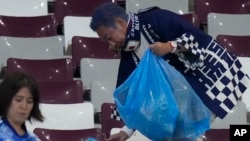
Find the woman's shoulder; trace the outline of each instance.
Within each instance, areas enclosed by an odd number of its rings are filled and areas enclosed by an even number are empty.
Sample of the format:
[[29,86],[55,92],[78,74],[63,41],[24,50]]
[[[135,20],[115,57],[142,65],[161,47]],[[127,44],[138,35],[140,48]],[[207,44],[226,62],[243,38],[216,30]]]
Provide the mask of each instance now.
[[9,128],[4,122],[1,118],[0,121],[0,125],[1,131],[0,129],[1,132],[9,130]]
[[13,135],[13,133],[6,124],[4,124],[3,120],[0,120],[0,141],[5,140],[3,141],[7,140],[12,141],[12,138],[11,138]]
[[40,141],[40,140],[34,133],[30,132],[28,132],[29,140],[30,141]]
[[[2,119],[0,119],[0,141],[4,140],[8,140],[12,141],[14,139],[15,141],[15,137],[14,137],[15,135],[11,129],[6,125]],[[30,141],[40,141],[40,139],[33,133],[28,131],[27,134],[29,135],[24,137],[24,138],[29,140]]]

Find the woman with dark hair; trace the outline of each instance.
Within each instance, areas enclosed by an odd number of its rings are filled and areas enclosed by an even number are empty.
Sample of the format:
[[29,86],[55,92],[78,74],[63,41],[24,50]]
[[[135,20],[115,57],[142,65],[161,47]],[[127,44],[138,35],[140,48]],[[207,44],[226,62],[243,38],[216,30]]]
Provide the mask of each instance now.
[[31,133],[26,130],[25,120],[29,120],[31,123],[33,119],[37,121],[43,122],[44,117],[43,117],[39,108],[39,92],[37,84],[35,80],[30,76],[26,74],[22,73],[12,73],[14,74],[7,75],[4,79],[0,85],[0,118],[1,116],[0,123],[0,141],[22,141],[26,140],[33,141],[40,141],[35,135]]

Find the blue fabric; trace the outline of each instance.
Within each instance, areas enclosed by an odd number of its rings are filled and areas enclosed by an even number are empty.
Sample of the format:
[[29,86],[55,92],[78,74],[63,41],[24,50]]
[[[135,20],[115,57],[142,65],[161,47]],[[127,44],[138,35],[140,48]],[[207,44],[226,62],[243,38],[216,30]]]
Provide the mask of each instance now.
[[134,46],[134,43],[133,46],[129,46],[131,45],[127,42],[132,41],[137,41],[139,46],[140,42],[140,30],[139,19],[137,15],[133,13],[129,13],[129,21],[127,25],[127,28],[131,29],[127,31],[129,32],[126,33],[126,37],[127,39],[124,46],[123,46],[122,50],[129,51],[133,50],[138,46]]
[[0,141],[40,141],[36,136],[31,134],[27,132],[23,135],[22,136],[18,135],[16,131],[14,129],[8,122],[7,120],[0,120]]
[[85,140],[83,141],[99,141],[97,140],[96,139],[92,137],[89,137]]
[[[172,41],[176,41],[179,46],[185,47],[188,51],[184,52],[169,53],[162,57],[171,65],[183,75],[207,107],[217,116],[222,119],[226,116],[229,111],[232,110],[235,105],[246,89],[249,82],[249,77],[242,70],[242,66],[236,56],[230,53],[223,47],[213,40],[211,36],[208,35],[189,23],[183,18],[175,13],[157,8],[153,8],[147,11],[139,13],[140,30],[150,44],[158,41],[163,42]],[[134,51],[127,52],[123,51],[121,53],[121,60],[119,68],[117,86],[122,84],[136,68],[136,63],[133,57]]]
[[[195,27],[180,16],[170,11],[161,9],[156,7],[155,7],[145,11],[137,14],[139,18],[140,26],[140,30],[144,35],[148,42],[151,44],[158,41],[163,42],[171,41],[175,40],[183,35],[183,34],[188,33],[194,35],[195,39],[199,42],[200,48],[202,48],[208,46],[209,42],[211,41],[212,37],[206,34],[200,30],[196,27]],[[133,61],[132,55],[133,51],[128,52],[126,51],[122,51],[121,54],[121,62],[119,68],[117,83],[117,86],[121,85],[126,79],[133,71],[136,67],[136,65]],[[185,69],[185,65],[183,62],[179,61],[178,57],[174,54],[168,54],[164,56],[165,61],[166,60],[168,59],[170,64],[176,67],[181,70]],[[130,33],[131,28],[129,26],[128,29],[127,33]],[[131,38],[127,38],[128,41]]]
[[162,58],[155,55],[148,49],[136,69],[125,82],[116,89],[114,93],[114,98],[120,115],[128,128],[136,129],[149,138],[156,141],[167,138],[172,139],[195,139],[209,129],[211,113],[198,97],[192,88],[181,74],[177,71],[164,60]]

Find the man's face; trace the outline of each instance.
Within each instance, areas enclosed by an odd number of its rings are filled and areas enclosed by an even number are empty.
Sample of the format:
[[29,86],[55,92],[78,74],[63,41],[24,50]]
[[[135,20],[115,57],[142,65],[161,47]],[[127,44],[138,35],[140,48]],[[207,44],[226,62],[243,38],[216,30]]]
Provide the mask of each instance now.
[[103,40],[109,44],[109,49],[112,51],[116,52],[120,52],[122,47],[124,46],[126,38],[126,32],[127,28],[126,21],[122,20],[124,19],[117,18],[115,21],[115,27],[110,27],[100,26],[96,31],[99,37]]

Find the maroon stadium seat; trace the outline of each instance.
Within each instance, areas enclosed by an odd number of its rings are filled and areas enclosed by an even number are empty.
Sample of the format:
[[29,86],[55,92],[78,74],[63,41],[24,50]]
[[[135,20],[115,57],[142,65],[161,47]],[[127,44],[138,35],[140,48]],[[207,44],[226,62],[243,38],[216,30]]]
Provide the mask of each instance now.
[[44,16],[22,17],[2,16],[0,16],[0,36],[23,37],[44,37],[53,36],[57,35],[57,23],[53,15],[46,15]]
[[30,74],[38,81],[71,81],[73,80],[73,76],[74,68],[72,64],[72,62],[70,58],[55,59],[45,60],[39,60],[23,59],[13,58],[9,58],[7,61],[7,72],[8,74],[13,72],[22,71]]
[[120,128],[124,126],[124,123],[122,121],[116,120],[111,117],[112,112],[115,106],[115,104],[113,103],[103,103],[101,107],[101,119],[102,131],[104,135],[104,136],[109,137],[110,135],[111,129],[114,128]]
[[103,138],[102,134],[101,129],[97,128],[88,129],[70,130],[64,130],[48,129],[40,128],[36,128],[35,127],[34,132],[41,140],[42,141],[82,141],[90,137],[97,139],[99,141],[104,141]]
[[59,24],[63,24],[63,20],[65,16],[91,16],[93,13],[95,7],[100,4],[106,2],[112,2],[112,0],[55,0],[55,14],[56,18],[59,23]]
[[40,93],[40,101],[41,103],[50,104],[67,104],[82,103],[84,94],[83,84],[81,80],[75,80],[73,81],[53,81],[55,82],[48,81],[38,82],[39,89]]
[[235,54],[236,56],[243,57],[250,57],[250,49],[248,44],[250,40],[250,35],[248,36],[239,35],[235,36],[231,35],[218,35],[216,39],[217,41],[225,47],[231,52]]
[[115,53],[109,50],[108,44],[102,41],[98,38],[85,37],[75,36],[72,39],[72,60],[74,65],[75,63],[78,68],[80,65],[80,60],[83,58],[90,58],[107,59],[116,59],[120,58],[120,57],[119,53]]
[[229,1],[221,0],[194,0],[194,10],[203,25],[207,23],[207,17],[208,13],[216,13],[233,14],[239,14],[250,13],[250,0],[227,0]]
[[228,141],[230,140],[229,137],[230,130],[228,129],[211,129],[207,131],[206,130],[205,136],[203,140],[206,141]]

